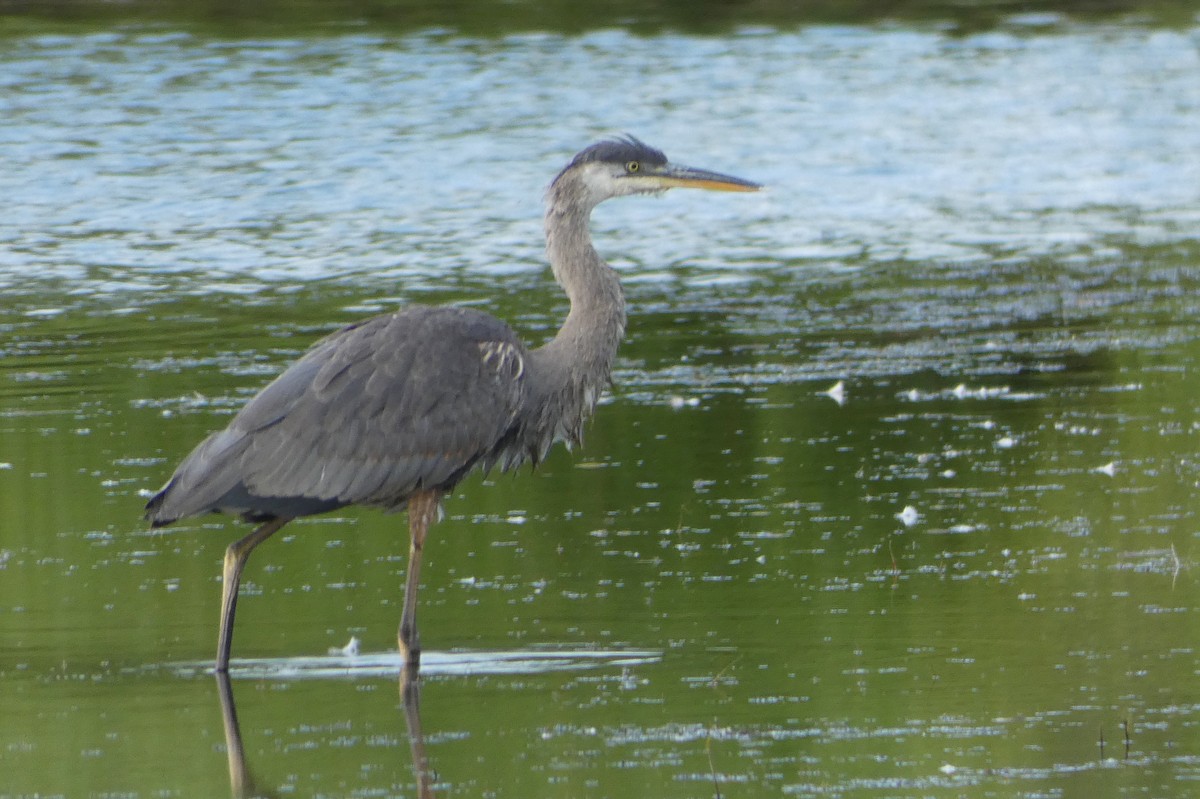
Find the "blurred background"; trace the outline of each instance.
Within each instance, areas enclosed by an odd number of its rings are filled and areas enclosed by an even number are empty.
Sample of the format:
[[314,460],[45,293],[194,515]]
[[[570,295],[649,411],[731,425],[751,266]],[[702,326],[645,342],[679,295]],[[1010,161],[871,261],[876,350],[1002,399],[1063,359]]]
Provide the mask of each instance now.
[[223,550],[246,526],[215,516],[149,532],[140,507],[192,447],[319,337],[353,320],[415,302],[473,305],[508,321],[533,346],[551,337],[567,307],[544,262],[541,219],[543,188],[576,151],[601,137],[632,133],[681,162],[767,183],[761,195],[686,193],[609,202],[593,218],[597,248],[622,273],[631,319],[613,383],[579,451],[557,450],[538,471],[469,478],[449,501],[425,551],[421,614],[426,660],[420,715],[435,796],[1184,796],[1200,777],[1197,539],[1200,235],[1200,3],[379,2],[0,2],[0,796],[412,796],[420,791],[393,660],[408,540],[404,518],[356,509],[296,522],[254,553],[240,602],[231,684],[255,792],[230,786],[228,730],[211,676]]

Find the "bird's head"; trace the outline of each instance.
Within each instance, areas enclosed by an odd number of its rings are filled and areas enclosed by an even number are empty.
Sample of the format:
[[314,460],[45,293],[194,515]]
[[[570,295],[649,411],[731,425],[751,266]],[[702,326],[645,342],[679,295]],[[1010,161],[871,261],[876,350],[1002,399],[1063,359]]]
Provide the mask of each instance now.
[[692,188],[721,191],[751,192],[762,188],[757,183],[710,171],[671,164],[662,152],[630,136],[617,139],[603,140],[579,152],[555,180],[555,185],[566,178],[577,181],[595,204],[613,197],[637,194],[657,194],[672,188]]

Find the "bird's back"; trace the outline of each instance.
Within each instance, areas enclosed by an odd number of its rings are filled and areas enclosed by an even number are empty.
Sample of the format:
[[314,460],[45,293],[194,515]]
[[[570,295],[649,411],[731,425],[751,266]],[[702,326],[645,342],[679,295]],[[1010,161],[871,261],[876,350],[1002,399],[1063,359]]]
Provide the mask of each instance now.
[[502,451],[513,435],[526,395],[525,370],[528,354],[507,324],[473,309],[415,306],[349,326],[322,340],[254,398],[237,415],[225,430],[212,434],[185,459],[166,486],[147,505],[147,516],[157,527],[187,516],[213,511],[237,513],[252,519],[309,515],[354,503],[400,508],[415,489],[449,489],[476,465],[489,466],[500,457],[510,466],[513,459]]

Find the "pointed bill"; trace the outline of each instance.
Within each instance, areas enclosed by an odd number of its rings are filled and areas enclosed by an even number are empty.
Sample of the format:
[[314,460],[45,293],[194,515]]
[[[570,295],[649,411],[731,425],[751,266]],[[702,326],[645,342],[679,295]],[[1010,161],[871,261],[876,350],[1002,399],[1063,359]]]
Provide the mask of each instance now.
[[760,184],[732,176],[706,170],[667,164],[654,177],[657,183],[662,189],[675,188],[692,188],[719,191],[742,192],[753,192],[763,188]]

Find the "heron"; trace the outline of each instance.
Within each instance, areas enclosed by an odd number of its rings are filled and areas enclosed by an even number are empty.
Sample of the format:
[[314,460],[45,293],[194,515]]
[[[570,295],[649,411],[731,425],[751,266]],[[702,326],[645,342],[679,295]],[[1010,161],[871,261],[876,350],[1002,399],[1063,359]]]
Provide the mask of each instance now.
[[165,485],[145,505],[145,516],[155,528],[189,517],[220,511],[257,525],[252,532],[229,545],[224,556],[216,673],[228,672],[240,579],[251,552],[292,520],[356,505],[408,512],[409,555],[397,644],[406,669],[417,670],[421,653],[416,614],[422,556],[429,526],[441,516],[443,498],[469,473],[541,463],[555,443],[581,444],[584,425],[608,383],[627,319],[619,276],[593,248],[590,215],[598,203],[620,196],[662,193],[672,187],[744,192],[760,190],[758,183],[707,170],[675,165],[661,151],[629,136],[599,141],[577,153],[549,185],[544,219],[546,250],[553,275],[570,302],[567,316],[554,337],[538,348],[528,348],[504,321],[467,307],[415,305],[351,324],[320,340],[241,408],[226,428],[207,436],[180,464]]

